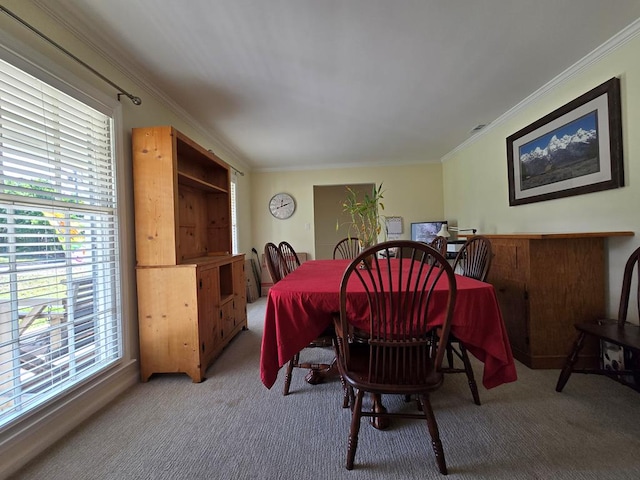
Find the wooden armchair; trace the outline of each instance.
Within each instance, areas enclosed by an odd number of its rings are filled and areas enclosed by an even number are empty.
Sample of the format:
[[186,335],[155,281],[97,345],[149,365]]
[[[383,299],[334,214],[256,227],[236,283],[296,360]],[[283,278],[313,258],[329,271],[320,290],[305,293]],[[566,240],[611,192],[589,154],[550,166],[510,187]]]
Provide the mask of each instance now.
[[[454,262],[453,271],[461,275],[485,282],[488,275],[493,255],[490,240],[482,235],[474,236],[467,240],[458,253]],[[447,366],[442,368],[445,373],[465,373],[467,377],[470,390],[475,404],[480,405],[479,391],[475,379],[472,366],[465,346],[454,335],[450,335],[447,347]],[[456,367],[454,363],[454,355],[460,359],[463,364],[463,368]]]
[[301,265],[301,263],[297,254],[293,247],[286,241],[282,241],[278,246],[281,253],[284,261],[289,272],[293,271]]
[[265,243],[264,252],[267,268],[274,284],[278,282],[289,273],[286,263],[278,246],[271,242]]
[[627,322],[628,308],[632,290],[632,284],[636,285],[636,290],[634,294],[636,306],[640,316],[640,283],[639,279],[640,267],[639,261],[640,255],[640,248],[637,248],[630,256],[626,263],[623,276],[623,280],[617,319],[604,319],[594,322],[579,323],[575,325],[578,334],[557,382],[556,391],[561,392],[573,372],[605,375],[633,388],[640,392],[640,370],[630,365],[626,365],[620,370],[614,370],[601,367],[590,369],[578,369],[574,367],[587,336],[596,337],[601,343],[608,342],[618,346],[634,354],[636,358],[640,358],[640,326]]
[[446,257],[447,249],[447,239],[441,236],[437,236],[428,244],[435,249],[444,256]]
[[490,239],[481,235],[477,235],[468,239],[457,254],[454,263],[454,272],[481,281],[485,282],[491,265],[493,254]]
[[[270,242],[265,245],[264,251],[268,270],[275,284],[280,281],[288,275],[300,265],[299,257],[291,245],[287,242],[281,242],[278,246]],[[324,379],[324,374],[330,371],[333,365],[321,363],[300,362],[300,352],[297,352],[289,362],[287,366],[283,391],[283,395],[288,395],[289,393],[294,368],[300,368],[310,370],[304,379],[310,384],[314,384],[321,383]],[[324,347],[328,347],[333,345],[333,327],[329,327],[317,338],[309,344],[307,348]]]
[[[452,268],[440,253],[424,243],[405,241],[390,241],[371,247],[354,259],[345,271],[340,288],[340,314],[334,318],[336,332],[338,368],[343,380],[355,393],[348,444],[346,467],[349,471],[353,468],[362,416],[377,419],[395,417],[427,420],[432,446],[440,472],[446,475],[447,469],[437,424],[429,398],[430,393],[441,386],[443,378],[440,368],[445,351],[456,298],[456,283]],[[366,392],[378,397],[383,394],[416,395],[421,409],[388,412],[384,407],[363,411],[363,397]],[[364,341],[354,341],[347,298],[368,305],[368,338]],[[409,273],[395,267],[397,260],[387,260],[395,249],[401,249],[404,257],[413,259],[414,266]],[[433,337],[438,323],[441,342],[434,348]],[[446,285],[446,291],[430,288],[439,280]],[[371,257],[371,264],[364,260]],[[439,315],[436,321],[433,315]]]
[[360,243],[358,238],[349,237],[345,238],[338,242],[334,248],[333,255],[333,259],[352,259],[356,257],[360,252]]

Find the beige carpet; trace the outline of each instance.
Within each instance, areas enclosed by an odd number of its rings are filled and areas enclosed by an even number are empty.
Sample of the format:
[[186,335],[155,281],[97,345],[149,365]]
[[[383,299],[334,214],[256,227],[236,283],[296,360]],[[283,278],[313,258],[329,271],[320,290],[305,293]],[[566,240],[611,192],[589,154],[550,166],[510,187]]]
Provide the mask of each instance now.
[[[103,479],[353,479],[416,479],[443,478],[436,468],[425,421],[395,421],[391,430],[381,432],[363,424],[353,472],[344,468],[350,412],[341,408],[341,390],[339,381],[311,387],[303,381],[304,372],[296,370],[289,397],[282,397],[282,372],[273,390],[267,390],[260,382],[258,366],[265,298],[249,305],[250,330],[241,333],[209,370],[207,381],[194,385],[186,375],[161,375],[137,386],[13,478],[18,479],[76,480]],[[474,406],[463,375],[448,376],[443,388],[432,396],[445,450],[450,479],[640,479],[640,395],[606,378],[574,374],[561,395],[554,391],[558,371],[531,370],[518,364],[519,381],[490,390],[479,389],[483,406]],[[413,408],[400,398],[385,397],[387,408]],[[481,364],[475,363],[476,376],[481,377]],[[331,356],[330,350],[317,354]]]

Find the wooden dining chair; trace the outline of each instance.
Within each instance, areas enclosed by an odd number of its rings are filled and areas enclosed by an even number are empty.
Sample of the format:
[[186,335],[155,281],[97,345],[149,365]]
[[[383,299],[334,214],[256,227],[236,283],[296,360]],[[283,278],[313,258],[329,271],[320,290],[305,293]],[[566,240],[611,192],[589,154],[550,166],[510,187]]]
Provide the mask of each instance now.
[[432,241],[428,243],[429,245],[435,249],[444,256],[446,257],[447,249],[447,239],[444,237],[440,236],[436,236]]
[[271,242],[265,243],[264,251],[265,259],[267,266],[267,268],[274,284],[278,282],[289,273],[286,263],[278,246]]
[[[443,375],[440,369],[445,352],[456,296],[456,283],[452,268],[443,256],[433,248],[423,243],[401,240],[381,243],[366,250],[356,257],[345,270],[340,287],[340,312],[334,318],[337,345],[338,369],[343,379],[355,393],[347,452],[346,469],[353,469],[362,416],[375,419],[395,417],[426,420],[438,467],[441,473],[447,474],[445,458],[436,420],[429,398],[430,393],[442,385]],[[374,408],[370,411],[363,410],[363,397],[367,392],[377,396],[384,394],[417,395],[420,409],[389,411],[383,408]],[[404,259],[388,258],[395,249],[401,249],[403,257],[414,260],[410,270],[399,269],[395,265]],[[370,336],[365,340],[354,340],[352,321],[366,325]],[[437,327],[442,341],[434,348],[433,336]],[[444,290],[432,288],[435,283],[446,286]],[[354,318],[355,312],[366,317]]]
[[283,241],[279,243],[278,247],[289,272],[291,272],[298,268],[301,264],[300,260],[296,252],[292,246],[286,241]]
[[617,319],[603,319],[592,322],[576,323],[575,327],[578,334],[559,376],[556,387],[556,392],[561,392],[573,372],[582,373],[591,373],[608,376],[640,392],[640,372],[637,365],[631,365],[625,364],[623,369],[618,370],[608,369],[601,365],[595,368],[575,368],[576,361],[587,337],[597,338],[600,343],[607,342],[622,348],[636,359],[640,358],[640,327],[636,324],[627,322],[627,314],[633,286],[636,289],[634,293],[637,311],[636,315],[640,316],[640,248],[637,248],[630,256],[625,265]]
[[[273,242],[268,242],[265,246],[265,256],[268,270],[273,280],[274,285],[285,277],[300,265],[299,258],[292,246],[286,242],[281,242],[278,247]],[[320,363],[304,362],[300,360],[300,351],[291,358],[287,365],[283,390],[285,396],[289,394],[294,368],[299,368],[309,370],[305,378],[309,384],[317,384],[323,381],[323,372],[327,372],[332,368],[332,364]],[[330,326],[318,337],[305,348],[328,347],[333,346],[333,326]],[[292,259],[290,268],[286,258]]]
[[454,263],[454,272],[481,281],[485,282],[491,265],[493,254],[490,240],[486,237],[481,235],[476,235],[471,237],[465,242],[456,256]]
[[[461,248],[456,257],[453,267],[455,273],[481,281],[486,281],[490,268],[493,255],[490,240],[486,237],[480,235],[476,235],[468,239]],[[467,377],[469,387],[475,404],[480,405],[481,403],[478,389],[473,370],[467,351],[463,343],[452,334],[449,337],[447,348],[447,366],[442,368],[445,373],[465,373]],[[456,367],[454,361],[454,356],[463,362],[463,368]]]
[[333,259],[352,259],[356,257],[360,252],[360,243],[358,238],[351,237],[347,237],[339,241],[334,248],[333,255]]

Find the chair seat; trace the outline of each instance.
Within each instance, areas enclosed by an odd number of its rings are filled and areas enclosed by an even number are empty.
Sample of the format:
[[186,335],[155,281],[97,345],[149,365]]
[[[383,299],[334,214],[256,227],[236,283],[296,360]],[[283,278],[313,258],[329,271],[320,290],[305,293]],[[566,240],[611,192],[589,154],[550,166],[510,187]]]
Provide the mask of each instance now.
[[[435,370],[427,358],[428,364],[421,365],[420,371],[415,365],[410,369],[406,369],[402,372],[380,370],[380,375],[388,379],[393,378],[395,383],[371,383],[367,381],[369,374],[370,348],[367,343],[356,342],[349,344],[350,366],[349,372],[341,372],[345,381],[353,385],[366,385],[366,390],[374,393],[387,394],[400,394],[415,393],[420,389],[416,386],[421,385],[423,393],[437,389],[442,385],[444,376],[441,372]],[[386,363],[383,367],[392,366]],[[428,372],[425,376],[423,372]]]
[[618,345],[640,350],[640,326],[634,324],[626,323],[620,328],[615,320],[602,320],[596,323],[579,323],[574,326],[579,331],[599,337],[604,340]]

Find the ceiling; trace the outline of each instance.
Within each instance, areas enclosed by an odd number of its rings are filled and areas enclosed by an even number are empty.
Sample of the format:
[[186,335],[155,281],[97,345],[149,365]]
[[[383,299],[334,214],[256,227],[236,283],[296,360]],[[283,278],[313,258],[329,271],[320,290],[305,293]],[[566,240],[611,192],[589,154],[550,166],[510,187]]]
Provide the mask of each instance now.
[[172,103],[184,117],[213,138],[240,164],[255,170],[301,169],[441,161],[442,157],[470,138],[476,125],[491,123],[640,17],[640,0],[615,0],[615,7],[603,0],[110,0],[36,0],[46,11],[67,24],[80,37],[91,42],[135,77],[140,91],[127,90],[145,100],[145,95],[158,94]]

